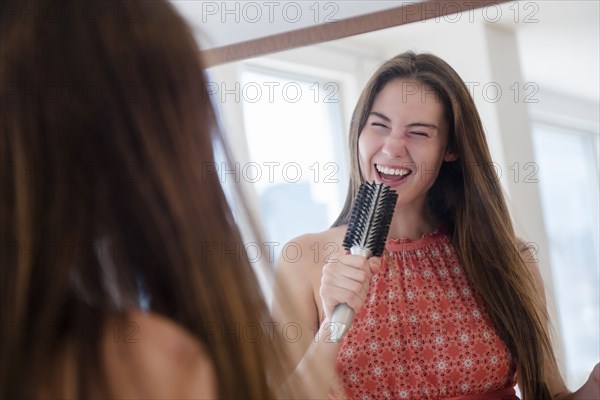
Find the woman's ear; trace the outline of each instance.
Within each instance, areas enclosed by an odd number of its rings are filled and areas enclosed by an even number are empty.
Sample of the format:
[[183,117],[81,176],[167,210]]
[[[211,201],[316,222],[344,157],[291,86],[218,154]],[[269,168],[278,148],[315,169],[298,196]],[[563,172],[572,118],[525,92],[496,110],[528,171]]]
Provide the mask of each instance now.
[[453,148],[449,147],[447,147],[445,151],[443,160],[447,162],[455,161],[459,158],[457,153]]

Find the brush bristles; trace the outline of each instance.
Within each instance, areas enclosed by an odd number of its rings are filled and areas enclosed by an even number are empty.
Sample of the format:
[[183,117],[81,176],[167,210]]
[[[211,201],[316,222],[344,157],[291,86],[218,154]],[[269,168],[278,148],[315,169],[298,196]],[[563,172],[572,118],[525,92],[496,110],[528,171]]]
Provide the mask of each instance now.
[[363,183],[360,187],[355,199],[348,228],[343,243],[344,248],[348,249],[357,246],[370,250],[373,256],[380,256],[384,249],[397,198],[397,193],[386,185],[379,183],[373,182],[371,183]]

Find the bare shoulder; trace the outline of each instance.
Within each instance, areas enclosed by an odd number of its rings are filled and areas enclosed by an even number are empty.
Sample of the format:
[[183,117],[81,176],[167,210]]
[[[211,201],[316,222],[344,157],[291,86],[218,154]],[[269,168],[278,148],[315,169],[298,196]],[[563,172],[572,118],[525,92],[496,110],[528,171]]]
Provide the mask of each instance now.
[[276,264],[276,281],[279,285],[284,284],[295,291],[296,295],[305,296],[312,295],[315,287],[318,287],[322,272],[322,267],[342,249],[342,242],[346,227],[342,226],[328,229],[322,232],[305,234],[291,240],[283,247]]
[[[116,397],[147,398],[216,398],[216,377],[213,364],[203,344],[178,324],[164,317],[151,313],[134,312],[127,315],[127,321],[111,320],[110,334],[105,335],[103,346],[107,375],[111,389]],[[122,335],[114,335],[120,331]]]
[[317,233],[310,233],[299,236],[289,241],[284,247],[281,253],[278,261],[278,265],[298,264],[300,268],[309,268],[315,265],[321,266],[325,263],[338,252],[342,250],[342,242],[346,230],[346,226],[339,226]]

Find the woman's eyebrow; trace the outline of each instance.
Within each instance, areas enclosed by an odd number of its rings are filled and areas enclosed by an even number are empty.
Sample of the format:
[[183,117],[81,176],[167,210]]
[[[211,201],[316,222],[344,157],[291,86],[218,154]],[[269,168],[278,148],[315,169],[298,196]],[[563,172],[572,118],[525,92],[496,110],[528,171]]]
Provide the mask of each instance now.
[[380,113],[373,111],[372,111],[368,114],[370,115],[374,115],[386,121],[387,122],[391,122],[391,119],[384,115]]
[[405,126],[410,128],[415,127],[425,127],[429,128],[438,129],[438,128],[435,124],[420,122],[415,122],[407,125]]
[[[412,123],[406,125],[407,128],[414,128],[421,127],[425,128],[438,129],[437,125],[428,123],[426,122],[410,122]],[[387,122],[391,122],[393,121],[384,115],[376,111],[372,111],[368,114],[378,117]]]
[[[430,128],[434,129],[438,129],[438,126],[434,124],[430,123],[420,122],[414,122],[406,125],[407,128],[422,127]],[[368,115],[373,115],[377,117],[382,119],[387,122],[391,122],[391,119],[383,114],[380,113],[375,111],[371,111]]]

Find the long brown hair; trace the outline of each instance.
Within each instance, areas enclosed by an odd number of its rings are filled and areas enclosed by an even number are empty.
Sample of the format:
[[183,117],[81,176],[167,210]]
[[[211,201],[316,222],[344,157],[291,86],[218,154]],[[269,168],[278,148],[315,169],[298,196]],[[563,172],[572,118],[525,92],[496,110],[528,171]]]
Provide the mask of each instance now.
[[449,147],[459,156],[457,161],[443,163],[436,181],[428,194],[428,204],[435,216],[447,226],[458,254],[470,281],[481,297],[500,335],[516,359],[521,374],[524,397],[528,399],[551,399],[544,375],[545,363],[556,363],[543,319],[546,311],[537,299],[533,278],[519,253],[524,248],[516,238],[497,175],[493,166],[482,125],[474,103],[462,79],[447,63],[434,55],[406,52],[387,61],[376,71],[362,92],[352,117],[349,140],[351,163],[350,183],[344,207],[333,227],[348,223],[353,200],[362,180],[358,156],[358,139],[377,95],[387,83],[398,77],[417,81],[436,93],[443,102],[449,129]]
[[252,341],[240,337],[240,331],[248,326],[265,331],[270,317],[255,276],[243,250],[241,238],[214,167],[213,147],[221,138],[205,84],[206,80],[192,33],[167,1],[61,1],[23,0],[3,10],[0,25],[0,81],[2,85],[0,116],[0,243],[2,247],[0,271],[0,319],[3,329],[0,344],[0,398],[35,397],[35,388],[48,372],[58,351],[67,343],[74,349],[76,389],[62,389],[85,399],[102,376],[100,342],[105,322],[110,315],[125,317],[130,310],[148,309],[178,322],[205,344],[216,373],[219,398],[273,398],[267,371],[277,372],[278,353],[266,340]]

